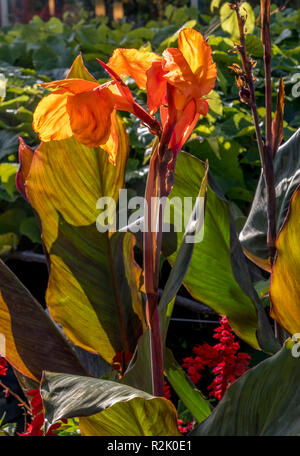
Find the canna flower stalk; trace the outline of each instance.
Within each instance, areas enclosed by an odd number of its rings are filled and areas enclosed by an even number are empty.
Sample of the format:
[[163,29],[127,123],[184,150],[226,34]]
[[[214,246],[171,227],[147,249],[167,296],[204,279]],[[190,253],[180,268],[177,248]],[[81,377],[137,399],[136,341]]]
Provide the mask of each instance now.
[[[144,219],[144,277],[147,300],[146,305],[147,322],[150,331],[153,395],[164,396],[164,365],[158,306],[159,267],[162,233],[163,207],[160,202],[151,212],[151,197],[166,197],[172,189],[176,159],[180,150],[188,139],[201,115],[206,116],[209,108],[206,96],[214,88],[217,74],[216,66],[212,59],[212,50],[200,33],[193,29],[189,28],[180,31],[178,39],[178,48],[167,48],[161,56],[155,53],[133,49],[116,49],[107,64],[98,60],[110,76],[111,80],[101,85],[91,77],[89,81],[69,78],[41,85],[46,88],[55,89],[52,93],[41,100],[34,114],[33,127],[42,141],[61,140],[74,136],[82,143],[89,147],[100,147],[108,152],[110,162],[115,164],[117,159],[118,141],[115,125],[117,111],[127,111],[136,116],[156,137],[153,148],[145,192],[146,201]],[[140,89],[147,90],[147,110],[138,104],[122,78],[131,76]],[[160,122],[155,117],[159,111]],[[152,231],[154,225],[157,229]]]

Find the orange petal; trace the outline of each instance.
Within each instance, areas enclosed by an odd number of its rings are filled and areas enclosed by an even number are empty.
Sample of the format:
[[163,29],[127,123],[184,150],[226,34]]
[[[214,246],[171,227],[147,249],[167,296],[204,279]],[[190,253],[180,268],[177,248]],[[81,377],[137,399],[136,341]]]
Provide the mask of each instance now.
[[206,95],[214,88],[217,74],[216,64],[212,60],[212,49],[207,43],[202,34],[191,28],[188,28],[181,31],[178,38],[178,47],[185,59],[194,75],[195,75],[201,88],[201,96]]
[[146,85],[147,93],[147,107],[151,115],[158,111],[160,106],[167,103],[166,96],[166,88],[167,82],[165,78],[164,79],[165,72],[162,67],[162,61],[155,61],[147,72],[147,81]]
[[113,54],[108,63],[108,66],[113,70],[120,76],[131,76],[136,82],[140,89],[146,89],[146,83],[147,79],[146,72],[151,66],[153,62],[162,59],[154,53],[147,51],[142,51],[135,49],[116,49]]
[[164,127],[168,118],[168,107],[165,106],[161,106],[160,109],[160,113],[161,123],[163,127]]
[[113,110],[112,114],[111,115],[111,124],[110,135],[106,143],[102,145],[101,144],[101,148],[105,150],[108,153],[109,157],[109,161],[114,165],[116,165],[116,159],[118,151],[119,143],[119,141],[117,131],[117,119],[116,110]]
[[41,141],[60,140],[71,137],[73,134],[71,129],[69,116],[67,112],[67,106],[68,94],[55,92],[43,98],[38,104],[33,116],[33,127],[34,131],[38,132]]
[[186,142],[194,128],[198,120],[200,113],[197,109],[197,104],[195,100],[191,100],[187,105],[184,110],[180,118],[177,122],[170,141],[169,146],[176,155],[181,149],[184,143]]
[[100,85],[96,82],[80,79],[75,78],[73,79],[67,79],[55,81],[49,83],[45,83],[41,84],[42,87],[49,88],[60,88],[65,90],[70,93],[75,94],[77,94],[90,91],[99,86]]
[[117,84],[112,84],[109,86],[109,90],[111,94],[111,97],[114,103],[115,108],[122,111],[133,112],[133,108],[134,100],[129,88],[126,86],[116,83]]
[[163,53],[164,60],[163,67],[167,74],[163,77],[172,85],[183,91],[194,87],[197,91],[197,84],[198,82],[182,53],[179,49],[173,48],[168,48]]
[[109,89],[107,88],[101,90],[99,85],[98,89],[87,92],[76,94],[78,95],[68,96],[67,109],[70,119],[71,128],[75,137],[82,143],[89,147],[96,147],[107,142],[110,135],[111,119],[111,114],[113,110],[113,104]]

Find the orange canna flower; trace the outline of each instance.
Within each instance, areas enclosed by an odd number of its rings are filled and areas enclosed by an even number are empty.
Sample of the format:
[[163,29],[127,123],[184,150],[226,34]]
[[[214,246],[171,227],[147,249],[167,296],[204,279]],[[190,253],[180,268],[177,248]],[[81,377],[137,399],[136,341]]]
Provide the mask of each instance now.
[[[133,113],[154,133],[162,137],[168,147],[172,149],[174,159],[187,140],[196,124],[200,114],[206,115],[208,111],[208,103],[204,97],[214,88],[217,71],[211,57],[212,51],[201,34],[193,29],[185,29],[180,32],[178,40],[178,49],[173,48],[165,50],[162,57],[152,52],[129,49],[116,49],[107,65],[99,61],[113,79],[107,83],[99,85],[96,80],[68,79],[42,84],[46,88],[55,89],[52,93],[41,100],[36,109],[33,120],[33,127],[42,141],[61,140],[74,136],[82,143],[90,147],[100,146],[108,152],[110,161],[115,163],[118,146],[118,140],[116,132],[116,110],[123,110]],[[122,80],[121,76],[131,76],[140,88],[147,90],[147,102],[148,112],[135,102],[129,89]],[[153,115],[159,108],[163,130]]]
[[116,108],[119,107],[120,99],[123,102],[121,108],[131,109],[131,104],[133,100],[123,99],[116,87],[112,88],[112,83],[108,83],[100,85],[96,82],[79,79],[72,79],[68,79],[42,84],[43,87],[55,89],[52,93],[41,100],[34,113],[33,120],[33,127],[35,131],[39,133],[40,139],[45,142],[52,140],[60,140],[68,138],[74,135],[79,141],[89,147],[97,147],[101,145],[104,149],[108,151],[110,160],[114,165],[118,146],[118,139],[116,135]]
[[111,81],[101,85],[96,81],[72,78],[41,84],[44,88],[55,89],[52,93],[41,100],[34,113],[33,120],[33,129],[38,132],[41,140],[45,142],[52,140],[61,140],[66,139],[74,135],[79,141],[89,147],[101,147],[108,152],[110,161],[115,164],[118,147],[118,137],[116,133],[116,110],[123,110],[133,113],[149,126],[155,132],[159,132],[161,128],[158,122],[153,118],[140,106],[135,102],[129,89],[115,73],[104,63],[100,62],[112,77]]
[[178,48],[166,49],[161,57],[151,52],[141,51],[130,49],[116,49],[107,65],[119,75],[132,77],[140,88],[147,88],[147,106],[151,116],[160,108],[161,121],[165,128],[167,120],[173,125],[168,129],[173,131],[169,145],[175,154],[179,151],[191,133],[196,124],[200,114],[204,115],[208,114],[208,103],[204,97],[214,88],[217,74],[216,64],[212,60],[212,51],[202,34],[190,28],[180,31],[178,39]]

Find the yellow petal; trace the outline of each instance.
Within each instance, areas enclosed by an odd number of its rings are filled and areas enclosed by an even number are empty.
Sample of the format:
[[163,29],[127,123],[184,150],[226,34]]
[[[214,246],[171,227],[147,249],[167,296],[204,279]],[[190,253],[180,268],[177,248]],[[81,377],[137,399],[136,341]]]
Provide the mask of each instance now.
[[135,49],[116,49],[113,54],[108,63],[108,66],[113,70],[120,76],[129,76],[133,78],[136,82],[140,89],[145,89],[146,87],[147,78],[146,71],[151,67],[153,62],[161,59],[161,57],[152,52],[146,51],[142,51]]
[[119,145],[118,128],[116,110],[114,110],[111,115],[111,124],[110,135],[106,143],[102,145],[101,144],[101,148],[105,150],[108,154],[109,158],[109,161],[114,165],[116,165],[117,152],[118,152]]
[[212,60],[212,49],[207,43],[202,34],[191,28],[187,28],[180,32],[178,40],[178,46],[194,75],[196,76],[201,87],[201,96],[206,95],[214,88],[217,74],[216,64]]
[[41,140],[45,142],[52,140],[60,140],[68,138],[73,135],[70,124],[70,121],[66,106],[68,97],[67,93],[53,93],[43,98],[39,103],[33,115],[33,127],[34,131],[38,132]]
[[107,88],[103,90],[99,89],[88,92],[81,93],[68,97],[67,109],[70,119],[71,128],[74,135],[81,143],[89,147],[96,147],[107,142],[110,135],[111,119],[111,114],[113,110],[113,104],[109,90]]

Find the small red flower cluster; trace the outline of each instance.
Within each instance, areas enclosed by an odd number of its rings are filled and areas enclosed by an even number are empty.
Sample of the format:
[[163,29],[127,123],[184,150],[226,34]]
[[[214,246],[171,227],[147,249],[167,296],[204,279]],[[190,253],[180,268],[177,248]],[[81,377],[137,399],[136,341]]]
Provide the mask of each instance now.
[[[44,423],[44,418],[42,398],[39,389],[34,389],[27,392],[27,394],[30,398],[30,404],[32,415],[32,422],[27,425],[26,433],[18,433],[19,436],[43,436],[44,434],[43,430],[41,429]],[[62,423],[58,422],[51,426],[49,430],[45,435],[48,436],[56,436],[57,434],[53,432],[59,428]],[[68,420],[61,420],[62,422],[66,423]]]
[[8,364],[6,360],[6,359],[1,356],[0,357],[0,375],[5,376],[7,372]]
[[196,357],[188,357],[183,360],[183,367],[186,368],[192,382],[196,384],[202,376],[202,371],[206,368],[210,368],[215,375],[213,382],[208,386],[209,396],[221,400],[225,393],[227,388],[249,368],[250,356],[246,353],[237,353],[240,348],[239,344],[235,339],[232,329],[226,317],[222,317],[220,321],[220,326],[215,329],[215,333],[213,337],[220,342],[213,346],[207,344],[199,345],[193,348]]
[[179,419],[178,418],[177,423],[179,432],[184,435],[192,431],[194,427],[194,423],[187,421],[189,422],[184,423],[183,420]]
[[169,386],[165,380],[164,382],[164,397],[169,400],[171,401],[171,397],[170,384]]

